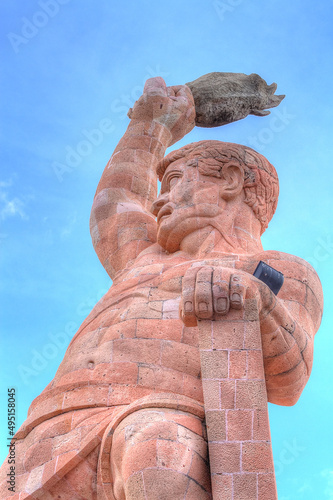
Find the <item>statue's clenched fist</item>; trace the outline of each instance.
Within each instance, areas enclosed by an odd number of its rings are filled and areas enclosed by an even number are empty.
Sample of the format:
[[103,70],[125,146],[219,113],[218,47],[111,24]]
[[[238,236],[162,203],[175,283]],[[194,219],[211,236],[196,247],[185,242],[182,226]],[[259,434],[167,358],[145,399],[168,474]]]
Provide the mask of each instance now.
[[171,132],[170,146],[181,139],[195,127],[195,109],[194,100],[190,89],[185,85],[172,86],[167,87],[162,77],[155,77],[147,80],[145,84],[143,94],[135,103],[128,113],[129,118],[144,121],[155,121],[166,127]]
[[244,305],[245,298],[254,298],[258,300],[258,308],[260,309],[263,303],[271,302],[272,298],[272,294],[268,287],[246,272],[229,268],[204,266],[204,267],[193,267],[188,269],[183,278],[182,287],[182,295],[180,305],[180,317],[186,326],[197,326],[197,320],[210,319],[217,320],[227,314],[230,309],[241,309]]

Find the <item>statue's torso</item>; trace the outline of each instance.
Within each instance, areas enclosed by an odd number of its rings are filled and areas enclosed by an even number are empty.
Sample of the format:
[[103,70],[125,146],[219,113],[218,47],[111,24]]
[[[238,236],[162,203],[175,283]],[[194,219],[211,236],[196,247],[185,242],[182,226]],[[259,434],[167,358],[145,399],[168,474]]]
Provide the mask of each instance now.
[[137,399],[153,392],[172,392],[203,401],[198,344],[198,328],[185,327],[179,317],[179,303],[181,294],[182,278],[190,266],[212,265],[241,269],[252,274],[260,259],[264,259],[267,253],[254,256],[213,256],[204,260],[192,260],[178,252],[171,255],[159,252],[151,252],[139,256],[132,266],[118,275],[110,289],[94,308],[79,329],[69,346],[54,379],[31,405],[30,411],[39,413],[38,407],[41,401],[46,402],[46,412],[54,412],[55,407],[65,410],[98,406],[110,406],[130,403]]

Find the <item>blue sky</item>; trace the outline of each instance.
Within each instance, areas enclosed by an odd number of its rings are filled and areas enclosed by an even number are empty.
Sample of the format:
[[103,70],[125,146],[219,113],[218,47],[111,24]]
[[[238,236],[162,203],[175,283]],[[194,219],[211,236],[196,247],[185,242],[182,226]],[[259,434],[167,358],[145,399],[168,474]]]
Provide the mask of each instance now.
[[48,0],[33,1],[13,0],[0,5],[1,83],[1,168],[0,191],[1,295],[1,356],[0,421],[2,425],[1,458],[6,455],[6,388],[14,386],[17,391],[18,425],[25,419],[29,405],[53,377],[72,335],[97,301],[111,284],[92,247],[88,224],[92,200],[102,171],[127,125],[126,111],[139,96],[146,78],[160,75],[171,85],[185,83],[211,71],[258,73],[270,83],[278,82],[278,93],[287,94],[281,105],[267,118],[250,117],[226,127],[193,130],[179,145],[203,139],[216,139],[250,145],[265,155],[275,166],[280,176],[280,200],[276,214],[263,238],[264,248],[279,250],[305,258],[315,267],[322,281],[326,306],[322,324],[316,338],[313,374],[298,403],[292,409],[270,405],[270,419],[279,495],[279,500],[333,499],[332,454],[332,326],[333,322],[332,295],[333,230],[332,221],[331,125],[332,29],[333,4],[327,1],[281,0],[169,1],[165,3],[142,1],[109,2],[105,0]]

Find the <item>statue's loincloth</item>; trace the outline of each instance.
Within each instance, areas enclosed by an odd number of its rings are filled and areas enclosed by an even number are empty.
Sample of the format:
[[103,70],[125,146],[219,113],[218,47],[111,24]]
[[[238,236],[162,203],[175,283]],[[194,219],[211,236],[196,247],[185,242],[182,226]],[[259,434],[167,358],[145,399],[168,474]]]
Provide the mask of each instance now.
[[29,431],[26,426],[18,431],[15,442],[16,454],[16,478],[15,493],[8,491],[7,474],[8,464],[5,460],[1,470],[1,481],[0,491],[2,499],[29,500],[40,498],[47,500],[57,498],[60,493],[70,498],[93,500],[98,492],[98,498],[113,499],[112,478],[110,468],[110,455],[112,443],[112,436],[119,423],[126,417],[135,411],[147,408],[168,408],[190,413],[202,419],[204,418],[204,406],[191,398],[170,393],[160,393],[146,396],[128,405],[121,405],[114,407],[88,408],[73,410],[56,415],[39,423]]

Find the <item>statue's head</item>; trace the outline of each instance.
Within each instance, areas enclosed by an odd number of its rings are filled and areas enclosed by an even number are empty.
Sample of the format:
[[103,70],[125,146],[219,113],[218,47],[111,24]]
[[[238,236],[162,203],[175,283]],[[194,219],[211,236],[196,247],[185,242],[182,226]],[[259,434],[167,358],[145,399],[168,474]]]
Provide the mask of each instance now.
[[227,221],[228,226],[241,216],[253,219],[253,224],[257,227],[260,234],[264,232],[276,209],[279,189],[278,176],[273,166],[263,156],[252,149],[241,145],[210,140],[192,143],[167,155],[157,166],[157,173],[161,182],[161,194],[153,204],[152,211],[157,217],[158,229],[158,241],[162,247],[171,252],[177,251],[184,237],[207,226],[220,227]]

